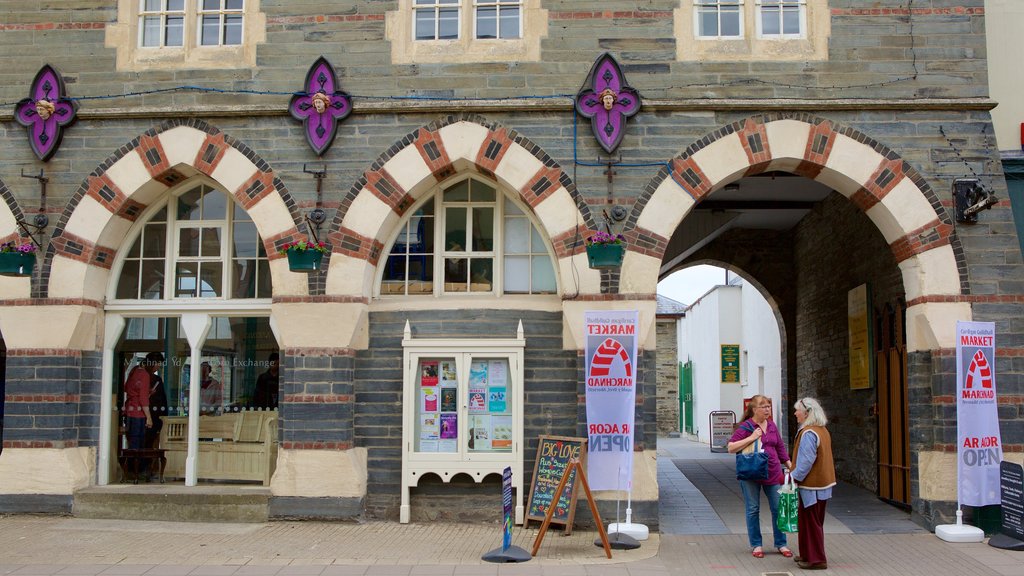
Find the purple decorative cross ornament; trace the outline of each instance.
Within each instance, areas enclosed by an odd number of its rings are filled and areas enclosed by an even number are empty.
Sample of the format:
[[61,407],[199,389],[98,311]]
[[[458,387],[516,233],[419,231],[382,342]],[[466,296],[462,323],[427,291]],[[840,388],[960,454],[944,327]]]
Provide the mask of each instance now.
[[15,108],[15,119],[22,125],[28,128],[30,145],[37,157],[44,162],[49,160],[58,149],[63,135],[63,128],[76,120],[77,102],[65,98],[65,87],[61,75],[51,66],[47,64],[40,69],[32,83],[29,97],[18,102]]
[[578,113],[591,120],[593,134],[603,149],[609,154],[619,146],[624,135],[627,119],[637,113],[641,106],[641,100],[638,92],[627,84],[624,76],[616,60],[608,53],[604,53],[594,63],[585,84],[591,87],[582,90],[576,95],[575,106]]
[[304,122],[307,141],[318,156],[322,156],[331,146],[335,137],[338,124],[352,112],[351,97],[346,93],[337,89],[338,83],[334,69],[325,57],[321,56],[310,68],[306,76],[305,93],[293,95],[288,109],[294,118]]

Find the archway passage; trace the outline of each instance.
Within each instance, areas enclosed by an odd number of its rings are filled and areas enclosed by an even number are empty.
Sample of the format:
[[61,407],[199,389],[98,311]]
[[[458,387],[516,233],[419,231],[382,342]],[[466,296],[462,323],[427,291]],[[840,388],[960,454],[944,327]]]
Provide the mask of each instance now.
[[[970,318],[969,306],[954,301],[967,290],[965,267],[951,222],[928,186],[909,164],[865,135],[821,119],[802,115],[755,117],[729,125],[691,147],[652,183],[646,206],[634,212],[634,234],[661,237],[661,276],[697,262],[720,262],[756,280],[779,308],[783,330],[783,393],[776,413],[786,419],[795,398],[814,395],[826,407],[836,444],[837,469],[842,479],[904,506],[910,506],[909,482],[917,471],[911,470],[906,386],[907,352],[936,350],[953,344],[946,325],[950,316]],[[906,317],[890,318],[884,344],[879,324],[856,329],[851,321],[852,299],[859,293],[866,301],[867,317],[876,319],[887,310],[906,310]],[[785,424],[791,436],[796,427],[790,416]],[[855,354],[857,338],[868,341]]]

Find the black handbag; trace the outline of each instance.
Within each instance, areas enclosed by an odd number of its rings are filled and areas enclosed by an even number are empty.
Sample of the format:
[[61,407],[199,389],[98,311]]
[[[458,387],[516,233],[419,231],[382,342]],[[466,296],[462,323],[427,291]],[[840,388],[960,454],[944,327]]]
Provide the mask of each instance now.
[[[760,438],[754,441],[754,448],[753,452],[736,454],[736,476],[738,480],[766,480],[768,477],[768,455],[760,449]],[[745,430],[751,430],[745,427],[744,427]]]

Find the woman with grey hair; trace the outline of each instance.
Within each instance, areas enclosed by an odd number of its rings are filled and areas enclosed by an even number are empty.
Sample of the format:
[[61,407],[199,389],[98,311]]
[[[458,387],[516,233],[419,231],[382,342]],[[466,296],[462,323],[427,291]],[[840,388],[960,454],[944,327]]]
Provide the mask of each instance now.
[[812,398],[802,398],[794,404],[795,417],[799,426],[793,451],[795,458],[791,477],[798,483],[799,495],[798,520],[798,543],[800,555],[795,558],[799,567],[807,570],[827,569],[827,559],[825,554],[823,525],[826,505],[832,494],[836,481],[830,434],[826,428],[827,418],[819,402]]

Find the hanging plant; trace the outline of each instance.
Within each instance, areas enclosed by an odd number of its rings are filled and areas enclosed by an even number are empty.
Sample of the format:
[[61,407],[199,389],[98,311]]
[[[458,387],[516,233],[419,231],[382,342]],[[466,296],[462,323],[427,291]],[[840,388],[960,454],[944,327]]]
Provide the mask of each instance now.
[[586,241],[586,249],[590,269],[612,269],[621,267],[626,247],[624,235],[598,231]]
[[278,251],[287,256],[289,264],[289,269],[294,272],[312,272],[320,269],[320,266],[323,255],[327,250],[325,244],[321,242],[314,243],[304,240],[296,242],[284,244]]
[[20,244],[10,241],[0,245],[0,275],[18,277],[24,277],[31,276],[35,265],[37,247],[31,242]]

